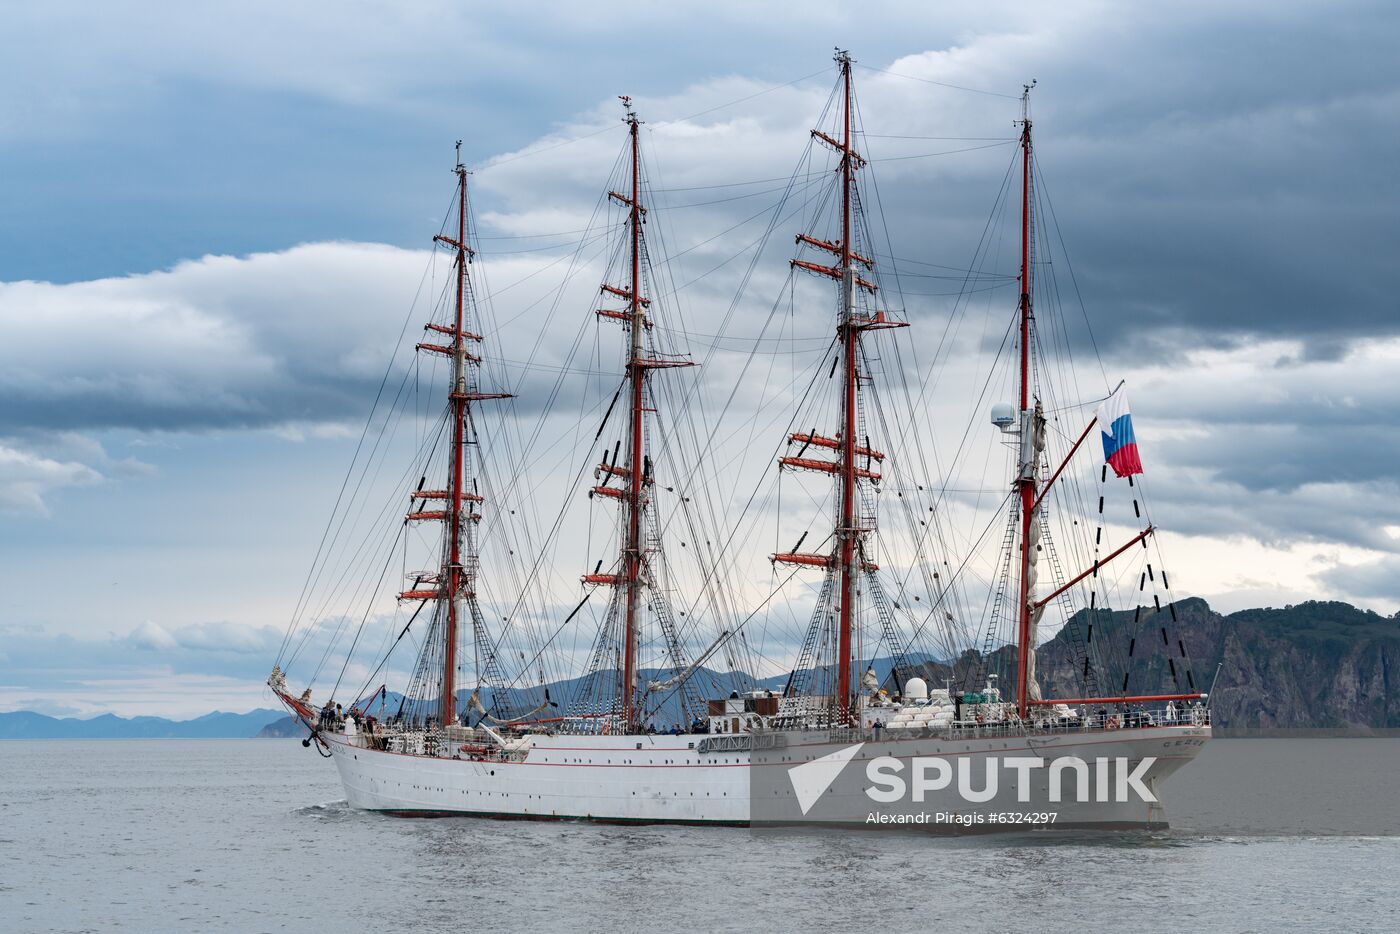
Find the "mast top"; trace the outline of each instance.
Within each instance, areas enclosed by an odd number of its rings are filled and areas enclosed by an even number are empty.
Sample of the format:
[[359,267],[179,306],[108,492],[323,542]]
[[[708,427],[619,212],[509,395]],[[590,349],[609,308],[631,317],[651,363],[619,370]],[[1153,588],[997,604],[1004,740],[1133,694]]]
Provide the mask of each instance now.
[[627,95],[619,95],[618,98],[622,103],[625,109],[625,113],[624,122],[634,126],[642,122],[635,111],[632,107],[632,98]]
[[466,172],[465,166],[461,157],[461,151],[463,140],[459,139],[455,141],[455,153],[456,155],[454,172],[460,175]]
[[1019,122],[1026,127],[1030,125],[1029,109],[1030,93],[1037,83],[1037,79],[1033,78],[1030,83],[1023,85],[1023,93],[1021,97],[1022,107],[1022,116]]
[[849,66],[853,61],[848,50],[844,50],[837,47],[834,51],[833,60],[844,66]]

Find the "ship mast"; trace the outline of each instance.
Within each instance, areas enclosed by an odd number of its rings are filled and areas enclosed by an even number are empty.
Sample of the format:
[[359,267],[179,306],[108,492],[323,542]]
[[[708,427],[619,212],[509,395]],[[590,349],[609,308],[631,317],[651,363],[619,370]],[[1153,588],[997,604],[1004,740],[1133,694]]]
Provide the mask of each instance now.
[[630,411],[625,512],[626,531],[623,545],[625,618],[622,705],[625,725],[630,729],[637,720],[637,668],[642,565],[643,482],[649,478],[644,477],[644,330],[646,323],[643,312],[641,289],[641,216],[639,165],[639,119],[630,106],[630,99],[624,96],[630,146],[629,250],[630,284],[628,303],[630,322],[630,353],[626,370],[630,393]]
[[1018,658],[1017,665],[1017,710],[1023,718],[1027,713],[1031,679],[1035,676],[1031,656],[1035,649],[1032,637],[1032,615],[1035,611],[1030,575],[1032,566],[1032,531],[1035,519],[1037,453],[1035,449],[1035,414],[1031,407],[1030,370],[1030,341],[1033,312],[1031,300],[1030,255],[1031,223],[1030,206],[1031,122],[1029,116],[1029,95],[1031,87],[1026,85],[1022,96],[1022,197],[1019,317],[1019,401],[1020,429],[1017,479],[1015,483],[1020,504],[1020,562],[1017,631]]
[[[457,177],[457,237],[438,235],[433,239],[453,249],[456,275],[454,311],[451,325],[428,323],[424,329],[451,337],[450,344],[419,343],[416,349],[449,357],[453,366],[449,396],[450,424],[449,470],[446,490],[414,490],[411,500],[445,500],[446,510],[413,509],[405,520],[444,520],[444,542],[439,573],[427,578],[420,576],[412,588],[400,594],[400,599],[437,600],[442,620],[442,664],[438,712],[441,725],[449,725],[456,720],[455,697],[459,631],[465,608],[476,626],[476,614],[462,604],[475,600],[479,557],[474,529],[481,516],[474,511],[464,514],[469,505],[483,502],[476,490],[467,446],[476,443],[467,437],[473,402],[512,397],[510,393],[483,393],[478,390],[477,368],[482,359],[467,350],[467,341],[482,342],[482,336],[467,329],[469,289],[468,266],[475,253],[467,244],[467,193],[469,173],[461,159],[461,140],[456,143],[457,158],[454,173]],[[433,589],[420,589],[424,583],[436,583]]]
[[462,544],[462,521],[464,466],[464,436],[467,400],[465,345],[463,337],[465,288],[467,275],[466,216],[467,171],[460,161],[460,147],[455,172],[458,177],[458,227],[456,264],[457,272],[453,331],[451,344],[453,372],[450,399],[452,412],[451,441],[450,511],[448,518],[448,541],[446,619],[440,719],[444,726],[455,722],[455,673],[458,627],[458,595],[463,588]]
[[[849,723],[856,715],[852,676],[854,635],[856,631],[860,576],[875,570],[865,557],[865,539],[875,528],[864,523],[858,509],[859,480],[880,481],[880,474],[869,466],[871,460],[882,461],[885,455],[859,442],[860,336],[867,331],[908,326],[890,318],[882,311],[863,313],[857,308],[856,287],[874,296],[878,287],[858,274],[857,264],[873,269],[873,260],[856,252],[855,173],[866,162],[853,148],[853,94],[850,55],[839,50],[835,57],[840,73],[840,139],[814,129],[811,135],[839,154],[840,240],[834,243],[801,233],[796,241],[833,254],[838,262],[831,266],[794,258],[791,266],[828,277],[839,282],[839,310],[836,335],[840,349],[840,428],[835,439],[803,432],[790,435],[789,442],[802,444],[797,455],[779,458],[782,467],[825,472],[836,478],[835,551],[830,556],[795,552],[773,554],[772,561],[823,567],[835,575],[837,651],[833,706],[837,722]],[[836,463],[802,456],[810,446],[835,450]],[[858,457],[866,458],[867,467],[858,466]]]
[[[644,295],[643,269],[646,259],[642,229],[647,211],[642,202],[639,130],[642,122],[631,106],[631,97],[621,96],[628,128],[629,163],[627,192],[609,191],[607,197],[627,208],[627,277],[625,285],[603,284],[602,294],[623,300],[626,309],[598,309],[598,316],[622,322],[630,331],[625,377],[629,413],[625,458],[617,450],[611,463],[606,453],[595,474],[602,481],[589,494],[616,499],[623,510],[620,567],[617,573],[600,573],[601,567],[581,578],[585,584],[607,585],[621,589],[616,594],[622,617],[621,645],[618,649],[621,683],[616,693],[624,731],[638,727],[643,709],[639,684],[640,646],[643,617],[643,592],[650,584],[647,537],[648,488],[654,483],[651,461],[646,452],[647,377],[650,370],[692,366],[690,361],[661,358],[649,350],[646,335],[652,324],[647,314],[652,300]],[[624,483],[621,488],[608,485],[614,476]],[[673,654],[679,650],[672,639]],[[677,656],[676,665],[685,668]]]
[[839,576],[839,611],[837,683],[837,713],[843,723],[852,717],[851,679],[852,635],[854,626],[858,549],[864,530],[860,528],[856,514],[856,423],[857,359],[859,332],[854,319],[854,296],[855,274],[852,259],[852,210],[851,199],[853,178],[851,58],[844,50],[837,55],[843,82],[841,157],[841,236],[839,257],[841,302],[839,332],[843,346],[842,427],[840,454],[840,511],[837,534],[840,543]]

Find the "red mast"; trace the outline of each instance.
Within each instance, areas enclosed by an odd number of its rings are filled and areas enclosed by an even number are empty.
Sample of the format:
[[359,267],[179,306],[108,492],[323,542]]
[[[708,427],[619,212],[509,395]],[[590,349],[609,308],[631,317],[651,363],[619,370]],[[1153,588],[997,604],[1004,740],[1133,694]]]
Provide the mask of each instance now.
[[772,555],[773,560],[793,564],[825,567],[836,573],[838,635],[834,705],[838,719],[844,723],[855,717],[852,669],[859,575],[874,568],[863,557],[863,540],[874,528],[864,526],[857,509],[858,480],[880,481],[879,472],[857,464],[857,457],[880,461],[885,455],[860,444],[858,399],[860,335],[866,331],[907,326],[877,311],[862,315],[855,306],[857,286],[873,296],[878,287],[857,274],[857,264],[873,269],[873,260],[855,251],[855,172],[866,162],[853,148],[853,98],[850,55],[842,50],[836,56],[841,78],[841,133],[839,141],[816,129],[811,135],[840,154],[841,234],[837,244],[802,234],[797,241],[833,254],[838,260],[833,267],[803,260],[791,260],[792,266],[833,278],[840,284],[840,313],[836,332],[841,349],[841,426],[836,439],[805,433],[792,434],[789,441],[835,450],[839,458],[835,463],[798,456],[782,457],[779,462],[784,467],[827,472],[837,478],[836,548],[832,556],[785,552]]
[[[602,479],[591,493],[617,500],[624,510],[620,573],[593,573],[582,576],[583,583],[621,587],[623,623],[621,706],[625,730],[637,727],[642,709],[637,688],[643,588],[649,585],[645,520],[649,486],[653,483],[645,445],[646,381],[649,370],[692,366],[692,362],[648,356],[646,333],[653,326],[646,313],[652,301],[642,294],[644,260],[642,227],[647,210],[641,202],[639,131],[641,121],[631,107],[631,97],[620,96],[626,110],[624,121],[629,127],[630,180],[628,193],[609,191],[610,198],[628,208],[628,286],[602,285],[601,292],[625,301],[627,310],[599,309],[598,316],[623,322],[630,330],[629,354],[625,370],[630,408],[625,464],[608,462],[606,455],[594,474]],[[625,483],[622,489],[607,485],[614,476]]]
[[449,481],[450,505],[448,520],[448,542],[446,620],[440,718],[443,726],[455,722],[455,676],[458,624],[458,595],[461,590],[462,566],[461,559],[464,433],[467,396],[463,332],[466,277],[466,204],[467,172],[461,163],[459,158],[455,171],[458,176],[459,216],[456,265],[457,275],[452,343],[453,377],[450,401],[452,409],[451,474]]
[[[462,600],[474,600],[478,560],[474,536],[468,529],[481,518],[478,513],[463,514],[467,503],[480,503],[483,497],[467,490],[467,433],[471,402],[512,397],[510,393],[481,393],[478,389],[474,366],[480,364],[482,358],[467,351],[467,341],[481,342],[482,336],[467,329],[469,281],[467,267],[475,252],[467,245],[467,170],[460,160],[461,141],[457,141],[454,173],[457,177],[458,219],[456,238],[440,234],[433,239],[455,250],[456,282],[454,312],[451,325],[429,323],[424,329],[451,337],[450,344],[419,343],[415,349],[447,356],[452,359],[452,379],[449,400],[451,415],[450,465],[446,490],[414,490],[411,500],[445,500],[447,509],[430,511],[422,507],[410,511],[406,520],[445,520],[441,568],[435,580],[420,575],[412,588],[399,594],[400,599],[439,600],[443,607],[443,648],[439,716],[442,726],[455,722],[455,681]],[[438,585],[431,589],[421,588],[426,582]]]
[[842,51],[837,57],[843,81],[841,188],[841,236],[839,257],[841,277],[841,319],[838,329],[843,345],[842,429],[840,455],[840,513],[837,534],[840,545],[839,578],[839,637],[837,673],[837,713],[844,723],[852,718],[851,677],[852,655],[852,636],[854,628],[857,548],[861,533],[855,508],[857,424],[856,411],[858,331],[854,317],[854,270],[852,262],[852,216],[851,193],[853,179],[851,58]]
[[1030,665],[1030,655],[1034,650],[1031,637],[1032,597],[1029,578],[1031,530],[1034,521],[1036,493],[1033,414],[1030,409],[1030,335],[1032,315],[1030,269],[1030,192],[1031,124],[1028,111],[1030,85],[1026,86],[1023,95],[1023,112],[1021,141],[1023,172],[1019,317],[1020,342],[1019,391],[1020,435],[1017,485],[1020,502],[1020,563],[1017,640],[1018,648],[1017,709],[1022,718],[1027,714]]
[[627,370],[631,398],[625,509],[626,528],[624,545],[625,637],[622,704],[625,724],[630,729],[636,721],[636,687],[642,559],[642,538],[644,463],[644,329],[647,322],[644,317],[641,293],[641,216],[639,166],[639,119],[630,106],[630,99],[624,96],[622,100],[627,108],[631,160],[629,214],[630,252],[629,256],[630,276],[629,315],[630,319],[630,352]]

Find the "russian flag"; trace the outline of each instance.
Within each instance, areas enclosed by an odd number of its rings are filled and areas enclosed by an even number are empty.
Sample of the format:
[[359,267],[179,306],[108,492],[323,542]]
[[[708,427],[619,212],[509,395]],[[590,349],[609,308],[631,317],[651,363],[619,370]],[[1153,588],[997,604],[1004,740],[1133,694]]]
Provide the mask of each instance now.
[[1097,409],[1097,421],[1101,429],[1105,460],[1119,478],[1144,473],[1135,438],[1125,386],[1121,384]]

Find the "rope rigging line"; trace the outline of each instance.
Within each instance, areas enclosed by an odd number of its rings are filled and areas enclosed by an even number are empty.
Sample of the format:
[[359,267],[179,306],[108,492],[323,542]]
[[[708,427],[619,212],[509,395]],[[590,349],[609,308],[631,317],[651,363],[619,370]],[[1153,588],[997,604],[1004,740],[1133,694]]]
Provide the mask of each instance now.
[[[540,147],[523,151],[509,156],[488,161],[480,171],[485,171],[509,164],[522,159],[541,154],[601,135],[617,128],[617,124],[609,124],[596,130]],[[681,123],[749,101],[773,92],[784,89],[821,75],[825,71],[820,71],[791,80],[686,116],[653,124],[659,126]]]
[[885,75],[914,81],[955,90],[1019,101],[1021,99],[1019,95],[1012,95],[994,91],[969,87],[916,76],[897,73],[892,71],[858,63],[852,63],[864,69]]
[[[389,516],[398,511],[397,504],[402,502],[402,489],[421,464],[424,470],[432,458],[441,435],[432,436],[430,445],[425,441],[420,449],[421,458],[415,459],[393,485],[393,493],[368,528],[366,535],[349,559],[342,562],[344,568],[333,589],[328,591],[314,618],[323,619],[331,604],[354,576],[357,567],[362,567],[359,580],[346,602],[346,607],[310,679],[311,685],[316,683],[336,644],[345,621],[349,616],[351,609],[358,604],[364,591],[375,552],[369,549],[376,531]],[[288,666],[292,665],[314,631],[309,626],[301,643],[288,661]],[[389,542],[388,550],[391,556],[400,536],[406,537],[402,527]],[[445,428],[445,413],[441,424]]]
[[[348,510],[342,517],[332,541],[332,546],[323,565],[323,569],[331,564],[333,558],[339,557],[338,563],[342,566],[341,574],[323,595],[296,648],[284,663],[284,669],[293,665],[314,632],[315,620],[323,619],[331,603],[335,601],[341,590],[354,573],[356,565],[377,532],[379,526],[394,507],[394,503],[401,502],[401,493],[396,488],[394,493],[380,510],[356,548],[347,558],[346,551],[348,544],[341,546],[341,533],[349,516]],[[368,477],[372,486],[387,456],[388,447],[383,447],[383,453],[379,453],[384,436],[391,421],[397,427],[399,419],[392,416],[394,412],[402,412],[400,404],[403,388],[402,384],[400,390],[381,429],[380,436],[376,439],[375,446],[365,463],[351,500],[361,503],[348,535],[353,536],[360,523],[367,501],[359,499],[359,491]],[[415,466],[412,462],[404,475],[404,480],[412,474]],[[326,656],[324,654],[316,670],[318,674],[324,664]],[[375,470],[372,478],[369,473],[372,464]],[[332,644],[340,631],[337,627],[336,636],[332,636]],[[407,373],[403,383],[407,384]],[[310,605],[308,597],[307,610]]]
[[[921,409],[927,414],[927,407],[916,404],[909,390],[908,369],[902,362],[903,344],[908,343],[917,368],[917,353],[910,334],[903,343],[895,337],[891,342],[897,362],[896,368],[907,408],[902,419],[904,426],[894,446],[902,450],[913,426],[919,423],[918,413]],[[919,557],[917,564],[923,572],[927,591],[938,594],[934,607],[941,607],[949,595],[946,589],[937,585],[938,572],[931,570],[924,556],[923,537],[913,526],[913,513],[908,501],[897,495],[904,502],[906,519],[911,537],[915,539],[915,555]],[[893,255],[893,244],[880,190],[878,173],[871,168],[870,182],[881,221],[881,227],[900,299],[899,305],[904,306],[904,290],[897,257]],[[929,507],[929,520],[918,519],[923,528],[930,529],[938,536],[940,549],[945,555],[950,551],[942,530],[942,516],[935,503]],[[934,462],[932,472],[925,456],[925,445],[912,445],[918,456],[920,472],[923,476],[935,476],[941,473],[936,446],[932,450]],[[872,382],[871,396],[885,436],[895,442],[895,436],[886,422],[880,393]],[[968,291],[970,279],[978,275],[974,267],[963,271],[962,292]],[[949,649],[953,647],[954,636],[950,628],[945,634]],[[954,608],[961,614],[959,594],[953,591]],[[892,465],[897,474],[902,468],[900,461],[892,457]],[[931,442],[936,436],[930,424],[927,435]],[[907,583],[907,575],[896,591],[902,593]]]
[[324,528],[309,570],[278,651],[276,664],[281,665],[287,646],[296,627],[309,589],[315,586],[313,579],[329,534],[343,500],[344,494],[371,426],[387,385],[410,322],[415,315],[418,301],[432,265],[430,261],[425,268],[391,354],[359,438],[349,466],[339,488],[331,513]]
[[[840,179],[831,157],[809,137],[790,176],[720,184],[654,188],[659,162],[651,146],[636,169],[652,227],[638,245],[638,294],[647,294],[647,358],[719,365],[720,379],[645,380],[644,465],[649,500],[639,534],[643,563],[635,670],[663,673],[640,697],[647,718],[675,705],[688,712],[723,656],[731,683],[753,684],[797,650],[789,678],[834,678],[822,668],[837,652],[831,570],[819,583],[769,568],[766,583],[746,562],[771,514],[775,555],[801,530],[794,553],[830,522],[833,496],[769,468],[798,430],[816,438],[833,409],[840,339],[808,333],[816,314],[797,315],[798,272],[791,266],[765,316],[743,314],[748,291],[777,231],[795,222],[816,233],[838,206]],[[981,650],[975,673],[1008,662],[1006,631],[1016,602],[1012,561],[988,558],[993,528],[1017,534],[1013,491],[961,479],[964,469],[990,475],[1001,437],[983,454],[972,433],[990,394],[1006,388],[1005,359],[1021,342],[1013,319],[996,344],[997,299],[1021,277],[1001,272],[1016,157],[1011,158],[966,266],[897,256],[874,165],[995,149],[1017,139],[867,133],[853,92],[850,133],[859,139],[976,142],[964,149],[862,158],[869,184],[851,188],[848,249],[862,256],[882,314],[947,308],[931,357],[910,334],[874,335],[855,343],[857,435],[845,441],[881,458],[852,492],[861,572],[852,658],[870,664],[887,650],[900,678],[933,658],[957,667],[966,652]],[[481,256],[565,252],[496,290],[479,268],[465,285],[481,334],[495,337],[522,320],[533,330],[529,352],[487,356],[476,373],[528,398],[465,414],[474,492],[492,505],[471,529],[474,559],[490,567],[470,599],[475,658],[456,655],[459,672],[471,671],[499,723],[500,707],[574,671],[586,673],[568,709],[606,715],[617,700],[619,587],[604,608],[590,602],[594,586],[564,616],[563,588],[577,586],[562,533],[581,520],[591,558],[596,535],[609,544],[621,533],[621,513],[597,516],[579,493],[589,467],[619,463],[608,431],[628,380],[616,383],[615,349],[592,314],[555,338],[553,325],[581,278],[601,268],[605,284],[626,264],[625,223],[604,192],[580,231],[481,238],[463,210],[467,242],[577,238]],[[1129,673],[1159,629],[1172,679],[1194,679],[1184,639],[1169,638],[1177,614],[1159,538],[1111,569],[1100,564],[1106,519],[1100,494],[1098,528],[1088,529],[1095,495],[1078,467],[1054,467],[1050,451],[1068,448],[1086,407],[1073,357],[1085,334],[1107,386],[1107,373],[1037,157],[1027,182],[1033,233],[1025,292],[1035,294],[1027,376],[1049,422],[1053,446],[1036,465],[1035,531],[1049,615],[1034,622],[1043,646],[1056,619],[1084,679]],[[281,667],[318,658],[311,685],[348,641],[331,696],[352,672],[371,670],[360,695],[386,673],[402,642],[415,647],[416,661],[403,696],[412,716],[425,716],[435,667],[445,664],[441,606],[415,631],[425,604],[378,615],[377,600],[393,562],[434,548],[419,526],[405,521],[391,538],[375,530],[403,501],[400,487],[365,530],[390,452],[409,447],[403,420],[413,427],[411,470],[427,477],[448,423],[418,406],[442,378],[440,359],[414,360],[390,395],[400,356],[397,345],[384,371],[276,656]],[[973,303],[987,306],[975,360],[991,364],[951,453],[935,425],[932,402],[976,328]],[[728,204],[763,198],[763,208],[679,250],[673,210]],[[724,313],[703,332],[689,330],[685,305],[717,279],[736,285]],[[401,345],[425,293],[444,309],[452,283],[438,281],[430,258],[398,337]],[[563,265],[561,281],[499,317],[494,300]],[[610,132],[612,125],[488,161],[484,171]],[[1057,261],[1062,260],[1086,330],[1070,332]],[[814,78],[819,72],[648,129],[681,123]],[[1145,479],[1127,480],[1139,526],[1151,527]],[[861,66],[879,74],[1013,100],[1019,97]],[[840,82],[815,125],[830,129]],[[673,685],[664,674],[679,676],[707,644],[702,665]],[[727,238],[756,222],[757,235],[731,248]],[[720,191],[707,200],[669,201],[677,193]],[[1067,586],[1066,564],[1095,571]],[[763,445],[761,436],[785,424],[777,444]],[[619,152],[608,179],[617,179],[626,161]],[[1102,616],[1130,598],[1136,610]],[[874,315],[875,298],[862,295],[859,307]],[[746,393],[750,377],[762,378],[762,392]],[[554,515],[536,505],[558,494]],[[810,236],[796,256],[813,258]],[[983,525],[983,504],[1000,500]],[[833,530],[813,554],[832,548]],[[383,639],[364,634],[383,623]],[[753,645],[747,630],[762,617]]]

